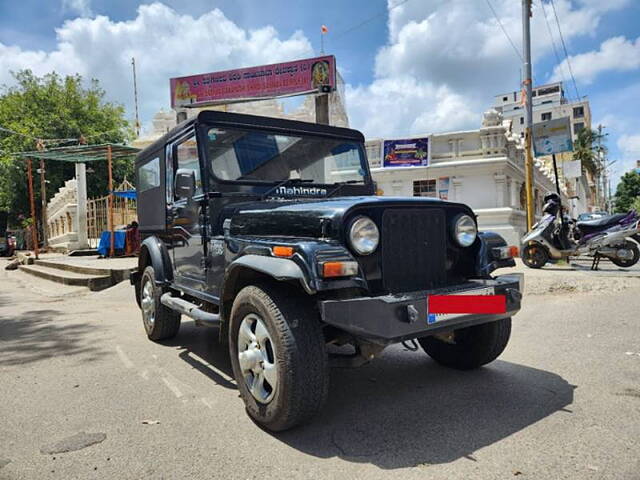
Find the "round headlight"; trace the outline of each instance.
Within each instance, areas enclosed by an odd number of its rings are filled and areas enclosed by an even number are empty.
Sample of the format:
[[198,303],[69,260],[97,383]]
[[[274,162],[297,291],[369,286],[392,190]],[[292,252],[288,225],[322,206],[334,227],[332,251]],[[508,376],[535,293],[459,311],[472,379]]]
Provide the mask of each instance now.
[[477,236],[477,228],[474,220],[469,215],[462,214],[456,218],[454,226],[454,237],[458,244],[463,247],[468,247],[473,244]]
[[379,231],[375,223],[370,218],[363,216],[357,218],[353,221],[349,230],[349,242],[353,249],[360,255],[367,255],[373,253],[376,249],[379,243]]

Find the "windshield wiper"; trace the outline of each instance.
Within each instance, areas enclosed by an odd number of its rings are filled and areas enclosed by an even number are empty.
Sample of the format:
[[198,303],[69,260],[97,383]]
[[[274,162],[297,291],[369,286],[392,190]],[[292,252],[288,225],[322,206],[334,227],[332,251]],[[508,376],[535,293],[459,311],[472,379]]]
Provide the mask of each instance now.
[[292,184],[309,183],[313,183],[314,179],[289,178],[277,183],[271,188],[266,191],[260,198],[260,200],[263,200],[279,188],[286,185]]
[[327,198],[332,196],[339,191],[346,185],[353,184],[361,183],[364,181],[360,180],[346,180],[348,181],[335,182],[336,188],[335,188],[327,194]]

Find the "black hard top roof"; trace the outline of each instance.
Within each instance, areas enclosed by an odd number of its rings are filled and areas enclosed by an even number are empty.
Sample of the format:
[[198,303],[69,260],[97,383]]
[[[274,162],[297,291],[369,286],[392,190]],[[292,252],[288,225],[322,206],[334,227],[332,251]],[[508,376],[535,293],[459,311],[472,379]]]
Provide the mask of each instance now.
[[211,124],[247,128],[265,128],[271,130],[279,130],[283,132],[318,135],[348,139],[358,142],[364,142],[364,135],[357,130],[320,124],[284,119],[208,110],[201,112],[195,117],[182,122],[142,151],[138,156],[138,160],[145,158],[147,154],[163,148],[168,143],[177,137],[194,124]]

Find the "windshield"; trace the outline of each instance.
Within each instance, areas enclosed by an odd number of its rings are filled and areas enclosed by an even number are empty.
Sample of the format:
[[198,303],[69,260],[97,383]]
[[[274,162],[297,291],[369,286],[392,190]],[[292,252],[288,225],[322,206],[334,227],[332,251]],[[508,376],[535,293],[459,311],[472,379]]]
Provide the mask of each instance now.
[[360,143],[347,140],[327,138],[309,135],[288,135],[264,131],[213,127],[208,130],[208,158],[212,173],[221,180],[240,181],[253,181],[273,183],[297,179],[310,183],[331,184],[343,182],[358,183],[365,183],[365,157]]

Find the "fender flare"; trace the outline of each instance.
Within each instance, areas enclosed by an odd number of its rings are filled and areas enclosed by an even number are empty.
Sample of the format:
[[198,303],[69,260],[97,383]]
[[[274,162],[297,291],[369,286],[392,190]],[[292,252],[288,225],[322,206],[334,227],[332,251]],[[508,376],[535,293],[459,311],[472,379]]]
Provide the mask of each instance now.
[[492,249],[496,247],[503,247],[509,245],[502,236],[494,232],[488,231],[482,231],[478,233],[479,246],[477,252],[476,268],[477,274],[481,277],[488,277],[495,270],[499,268],[510,267],[516,266],[513,258],[507,259],[496,259],[493,255]]
[[269,276],[278,281],[286,281],[291,280],[298,281],[302,287],[307,293],[312,294],[316,293],[315,289],[310,285],[303,271],[299,265],[291,259],[272,257],[262,255],[248,254],[240,257],[233,261],[229,266],[225,275],[224,284],[225,289],[229,282],[234,280],[234,278],[239,269],[244,267]]
[[173,280],[172,262],[166,245],[158,237],[152,236],[146,238],[141,245],[138,267],[139,274],[142,274],[142,272],[147,265],[151,265],[154,269],[155,279],[158,284],[165,284]]

